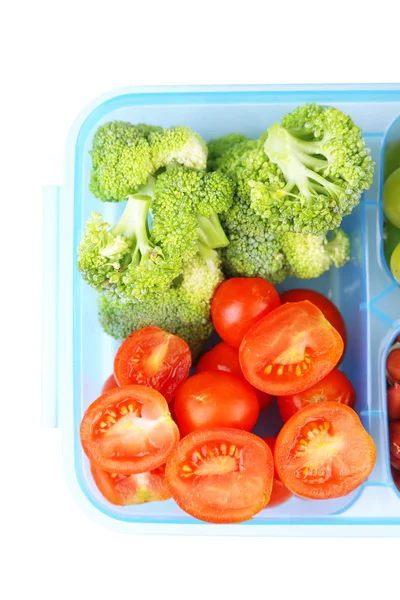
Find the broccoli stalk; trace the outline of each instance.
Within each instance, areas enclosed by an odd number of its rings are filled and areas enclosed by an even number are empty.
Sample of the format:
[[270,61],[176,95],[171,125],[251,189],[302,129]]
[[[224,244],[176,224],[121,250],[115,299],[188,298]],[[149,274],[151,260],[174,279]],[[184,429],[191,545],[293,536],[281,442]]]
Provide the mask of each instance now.
[[214,212],[211,216],[207,217],[201,215],[197,215],[197,222],[199,226],[198,231],[198,237],[200,242],[207,245],[211,248],[220,248],[225,247],[230,243],[221,225],[218,214]]

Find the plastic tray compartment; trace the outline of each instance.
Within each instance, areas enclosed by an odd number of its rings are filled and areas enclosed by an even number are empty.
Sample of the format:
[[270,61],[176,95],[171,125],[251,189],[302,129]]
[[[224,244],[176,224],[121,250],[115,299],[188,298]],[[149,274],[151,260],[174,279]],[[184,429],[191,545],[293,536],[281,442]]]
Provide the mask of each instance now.
[[[400,535],[400,496],[394,486],[390,471],[384,364],[388,347],[400,327],[400,292],[385,263],[382,248],[382,163],[386,138],[400,122],[400,85],[374,87],[370,86],[284,87],[267,86],[208,88],[136,88],[103,97],[88,107],[76,121],[68,138],[65,185],[44,188],[44,246],[43,421],[45,426],[62,428],[65,475],[74,495],[85,511],[100,523],[122,532],[147,533],[225,535]],[[79,437],[79,425],[85,409],[99,394],[103,383],[111,371],[117,343],[102,332],[97,320],[96,293],[83,282],[76,268],[76,251],[87,218],[94,208],[112,220],[121,208],[113,204],[101,203],[89,193],[88,185],[91,162],[88,152],[96,129],[105,122],[115,119],[156,124],[166,127],[179,124],[188,126],[199,132],[206,140],[234,131],[256,137],[285,113],[306,102],[316,102],[335,106],[349,114],[362,129],[376,163],[374,183],[352,214],[344,219],[343,226],[352,239],[352,260],[342,269],[333,269],[318,280],[287,280],[281,288],[311,287],[325,294],[335,302],[344,316],[349,334],[349,344],[342,368],[352,381],[357,393],[356,409],[377,446],[377,462],[367,482],[347,497],[326,501],[313,501],[294,498],[279,507],[263,510],[249,522],[233,525],[212,525],[196,520],[180,510],[172,500],[129,507],[117,507],[110,504],[100,495],[91,477],[88,462],[81,449]],[[256,427],[258,433],[276,433],[276,416],[264,411]]]

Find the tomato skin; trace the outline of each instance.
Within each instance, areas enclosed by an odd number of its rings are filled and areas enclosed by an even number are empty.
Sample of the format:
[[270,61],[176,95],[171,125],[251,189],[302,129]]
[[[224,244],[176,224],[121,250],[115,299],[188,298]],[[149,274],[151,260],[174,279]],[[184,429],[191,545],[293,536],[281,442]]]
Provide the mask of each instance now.
[[387,358],[386,367],[388,378],[390,384],[400,383],[400,348],[393,349],[395,350],[390,351]]
[[164,464],[168,455],[179,440],[180,434],[177,426],[173,421],[169,412],[168,405],[162,395],[155,390],[144,386],[132,385],[115,388],[104,393],[89,406],[82,419],[80,430],[81,443],[84,451],[92,463],[107,472],[128,475],[150,471]]
[[391,471],[394,483],[398,491],[400,491],[400,471],[396,469],[392,468],[392,470]]
[[[271,496],[269,501],[265,508],[272,508],[280,505],[290,499],[293,495],[283,483],[280,478],[274,466],[274,478]],[[263,441],[268,444],[273,454],[274,450],[276,441],[276,437],[262,437]]]
[[275,465],[280,478],[293,494],[309,499],[324,499],[341,497],[350,493],[365,481],[372,471],[376,458],[376,449],[373,440],[364,428],[356,412],[344,404],[329,401],[305,406],[286,422],[278,435],[274,452]]
[[166,469],[166,479],[173,498],[178,505],[191,516],[212,523],[233,523],[247,520],[263,509],[268,502],[272,491],[274,467],[271,450],[262,439],[248,432],[230,428],[209,428],[192,432],[181,440],[168,458]]
[[[238,349],[228,345],[225,341],[220,343],[203,355],[197,363],[196,372],[199,373],[206,371],[224,371],[245,379],[241,370],[239,359],[239,354]],[[253,388],[257,396],[260,410],[262,410],[270,405],[273,401],[273,397],[255,388]]]
[[311,403],[331,401],[339,402],[347,405],[351,407],[355,406],[355,392],[351,383],[344,373],[335,368],[323,379],[313,386],[302,392],[292,395],[278,397],[278,406],[281,417],[284,422],[288,421],[297,411]]
[[390,387],[387,391],[388,415],[390,420],[395,420],[400,419],[400,384],[395,384],[394,386]]
[[243,378],[239,378],[230,373],[219,371],[205,371],[189,378],[178,388],[174,404],[174,408],[178,425],[183,436],[195,430],[210,427],[227,427],[241,429],[249,431],[255,426],[259,413],[259,404],[254,390]]
[[391,422],[389,426],[390,451],[393,456],[400,459],[400,420],[396,420]]
[[343,353],[343,339],[325,318],[320,310],[308,301],[283,304],[256,323],[244,337],[239,350],[239,359],[244,376],[254,387],[272,395],[282,396],[302,392],[322,379],[335,367]]
[[113,504],[123,506],[146,503],[152,501],[162,501],[171,498],[170,492],[165,479],[165,464],[152,471],[142,473],[127,475],[112,474],[102,470],[91,462],[91,472],[96,485],[104,498]]
[[116,383],[113,373],[107,379],[103,385],[101,392],[102,394],[105,393],[105,392],[115,388],[118,387],[117,381]]
[[149,326],[136,331],[122,343],[117,352],[114,361],[114,377],[119,386],[135,384],[148,386],[160,392],[168,402],[174,397],[176,390],[180,383],[188,377],[192,361],[190,350],[187,344],[181,338],[166,332],[159,328]]
[[220,284],[214,295],[211,306],[212,321],[217,332],[224,341],[234,347],[238,348],[245,334],[258,320],[280,305],[279,295],[271,283],[261,278],[243,278],[239,277],[229,279]]
[[398,470],[400,470],[400,458],[396,458],[391,452],[390,454],[390,463],[392,468]]
[[300,289],[293,289],[283,293],[280,297],[282,305],[287,302],[295,302],[307,300],[319,308],[326,318],[342,337],[344,344],[344,352],[347,345],[347,334],[345,322],[340,312],[333,302],[322,294],[313,290],[298,288]]

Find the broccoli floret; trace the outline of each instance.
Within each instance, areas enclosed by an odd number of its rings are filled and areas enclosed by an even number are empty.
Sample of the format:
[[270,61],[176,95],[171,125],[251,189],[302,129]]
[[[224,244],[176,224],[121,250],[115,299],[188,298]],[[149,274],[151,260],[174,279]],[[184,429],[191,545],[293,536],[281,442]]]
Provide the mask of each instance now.
[[120,341],[129,336],[132,332],[149,325],[157,326],[184,339],[190,346],[194,360],[198,357],[204,343],[212,332],[213,328],[210,317],[210,303],[215,290],[224,278],[220,266],[220,260],[216,252],[211,252],[209,259],[205,260],[199,255],[192,258],[185,263],[182,275],[162,294],[157,294],[148,300],[136,300],[129,302],[124,302],[104,294],[99,295],[99,320],[105,332]]
[[209,170],[213,170],[216,168],[218,159],[228,152],[230,150],[239,143],[247,141],[250,141],[250,138],[240,133],[231,133],[219,138],[214,139],[208,142],[208,157],[207,166]]
[[267,222],[257,215],[252,208],[248,199],[236,197],[233,205],[230,211],[221,217],[223,227],[229,239],[229,245],[221,251],[224,273],[229,277],[262,277],[274,283],[279,283],[291,274],[289,266],[281,249],[280,235],[270,231]]
[[146,186],[142,187],[136,194],[129,196],[125,210],[116,224],[112,227],[104,221],[102,216],[95,211],[89,218],[84,234],[78,249],[78,268],[85,280],[98,291],[106,291],[110,294],[127,298],[140,297],[149,293],[154,289],[161,290],[169,286],[172,280],[180,274],[181,262],[174,252],[163,252],[160,246],[153,242],[147,225],[150,205],[155,191],[155,180],[151,177]]
[[343,217],[351,212],[354,207],[359,203],[362,192],[371,185],[373,176],[373,162],[363,140],[360,128],[355,125],[351,118],[336,108],[319,106],[314,104],[305,104],[283,118],[281,124],[274,124],[268,129],[264,146],[264,150],[270,162],[278,167],[279,171],[274,173],[274,177],[267,182],[255,177],[250,180],[252,206],[259,215],[268,220],[271,228],[281,231],[289,231],[306,234],[321,234],[339,226]]
[[324,235],[315,236],[292,233],[286,233],[282,234],[282,250],[292,270],[294,276],[305,279],[318,277],[331,268],[331,266],[340,267],[344,266],[350,258],[350,239],[343,230],[339,229],[332,232],[330,240]]
[[207,148],[205,143],[198,134],[185,127],[177,127],[163,130],[161,127],[142,124],[136,125],[121,121],[114,121],[105,124],[98,129],[94,137],[91,151],[92,161],[92,170],[90,184],[90,189],[95,196],[105,201],[124,201],[128,195],[135,194],[141,186],[146,184],[150,176],[155,175],[160,168],[175,164],[180,164],[200,169],[205,168],[207,159]]
[[205,247],[214,248],[225,247],[229,242],[220,224],[219,215],[227,212],[232,204],[235,186],[231,180],[220,173],[209,173],[181,167],[169,168],[157,178],[155,197],[151,209],[153,217],[152,232],[153,238],[165,248],[174,248],[175,252],[187,259]]
[[153,164],[156,170],[171,165],[178,164],[189,168],[200,169],[205,169],[207,161],[207,146],[201,136],[190,129],[186,127],[179,126],[161,131],[150,132],[149,139],[151,150],[151,156]]

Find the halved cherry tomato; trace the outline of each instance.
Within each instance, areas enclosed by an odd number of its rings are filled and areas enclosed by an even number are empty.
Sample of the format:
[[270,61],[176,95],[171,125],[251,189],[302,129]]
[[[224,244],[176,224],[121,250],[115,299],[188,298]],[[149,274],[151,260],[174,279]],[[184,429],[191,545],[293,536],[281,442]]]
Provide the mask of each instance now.
[[257,322],[244,337],[239,350],[239,360],[245,378],[255,387],[272,395],[291,395],[305,390],[324,378],[337,364],[343,352],[343,341],[340,335],[330,324],[319,309],[307,300],[295,303],[287,303],[277,308]]
[[278,408],[283,421],[285,422],[299,410],[308,404],[321,402],[332,401],[342,403],[347,405],[353,407],[355,403],[355,391],[350,381],[342,372],[335,368],[323,379],[306,390],[292,395],[278,397]]
[[116,388],[118,386],[117,382],[116,382],[113,374],[108,377],[103,386],[101,392],[102,394],[109,390]]
[[326,318],[342,337],[344,344],[344,351],[347,344],[347,334],[344,320],[338,309],[333,302],[320,293],[309,289],[293,289],[280,294],[281,304],[288,302],[297,302],[307,300],[319,308]]
[[373,440],[364,428],[356,412],[348,406],[335,402],[327,402],[311,404],[301,409],[286,422],[277,437],[274,455],[276,468],[281,479],[293,493],[304,498],[323,499],[340,497],[350,493],[366,480],[373,468],[376,458],[376,449]]
[[193,432],[183,438],[167,460],[166,475],[167,482],[176,503],[189,514],[201,520],[216,523],[230,523],[239,522],[249,519],[265,507],[271,495],[273,481],[274,467],[271,450],[262,439],[250,433],[230,428],[210,428]]
[[80,433],[82,446],[89,459],[101,469],[111,473],[129,475],[152,470],[164,464],[168,455],[179,440],[179,429],[172,419],[166,401],[160,393],[144,386],[130,385],[109,390],[92,403],[86,411],[81,423]]
[[103,471],[97,466],[91,463],[91,470],[93,478],[102,495],[112,504],[125,506],[126,505],[141,504],[152,501],[163,501],[172,497],[167,486],[165,478],[165,464],[152,471],[137,474],[125,475]]
[[[197,374],[206,371],[225,371],[244,379],[239,362],[239,354],[238,349],[231,346],[224,342],[220,342],[201,357],[197,364],[196,370]],[[262,410],[271,404],[273,400],[273,397],[253,387],[257,396],[260,410]]]
[[398,491],[400,491],[400,471],[396,469],[392,468],[392,470],[391,471],[394,483]]
[[390,420],[400,419],[400,384],[395,384],[394,386],[390,387],[387,391],[388,415]]
[[211,306],[211,314],[214,327],[222,339],[233,347],[238,347],[247,331],[261,318],[279,306],[280,302],[278,293],[270,282],[261,278],[231,278],[220,284],[214,295]]
[[397,348],[389,352],[387,359],[386,368],[389,382],[392,384],[396,383],[400,383],[400,348]]
[[194,430],[210,427],[229,427],[250,431],[256,423],[259,413],[259,404],[254,390],[243,377],[237,377],[230,373],[219,371],[207,371],[194,375],[188,379],[178,388],[174,403],[174,408],[179,429],[183,436]]
[[390,461],[391,467],[393,467],[395,469],[400,470],[400,458],[395,457],[390,451]]
[[[291,498],[293,495],[283,483],[280,478],[275,467],[274,469],[274,478],[271,496],[269,501],[265,508],[271,508],[282,504]],[[262,439],[267,443],[270,448],[273,453],[276,441],[276,437],[263,437]]]
[[400,420],[396,420],[391,422],[389,426],[390,451],[393,456],[400,459]]
[[117,352],[114,362],[114,375],[118,385],[140,384],[153,388],[160,392],[168,402],[172,399],[179,384],[187,378],[191,365],[191,354],[188,345],[181,338],[166,332],[159,328],[149,326],[136,331],[123,342]]

